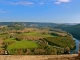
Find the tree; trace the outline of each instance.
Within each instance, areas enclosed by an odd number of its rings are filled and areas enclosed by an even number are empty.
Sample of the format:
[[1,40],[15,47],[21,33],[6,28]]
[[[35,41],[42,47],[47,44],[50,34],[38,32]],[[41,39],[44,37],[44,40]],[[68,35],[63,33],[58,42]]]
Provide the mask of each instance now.
[[49,55],[49,54],[52,55],[53,53],[53,47],[48,45],[47,44],[45,51],[45,53]]
[[70,48],[67,46],[65,49],[65,53],[69,53],[70,52]]
[[16,40],[20,41],[24,39],[24,38],[21,34],[17,34],[16,36]]
[[53,55],[57,55],[57,49],[55,48],[53,48]]

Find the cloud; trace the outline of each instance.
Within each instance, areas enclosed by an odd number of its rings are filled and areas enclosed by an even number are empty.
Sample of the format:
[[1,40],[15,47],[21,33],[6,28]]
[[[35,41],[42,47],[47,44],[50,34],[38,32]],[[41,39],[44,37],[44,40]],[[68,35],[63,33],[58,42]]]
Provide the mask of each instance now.
[[6,11],[5,11],[1,9],[0,8],[0,13],[6,13]]
[[47,4],[51,4],[55,3],[56,4],[67,3],[71,1],[72,0],[0,0],[0,3],[3,4],[16,5],[22,5],[26,6],[35,5],[42,5]]
[[22,5],[27,6],[35,4],[32,2],[25,2],[21,1],[19,2],[8,2],[8,4],[15,5]]
[[71,1],[72,0],[58,0],[54,3],[56,4],[67,3]]
[[41,5],[42,5],[45,3],[43,2],[38,3]]

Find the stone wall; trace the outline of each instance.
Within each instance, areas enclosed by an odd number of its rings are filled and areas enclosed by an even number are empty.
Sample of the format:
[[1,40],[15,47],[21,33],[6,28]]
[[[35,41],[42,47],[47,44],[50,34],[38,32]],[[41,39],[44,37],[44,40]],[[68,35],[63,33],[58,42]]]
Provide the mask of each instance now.
[[0,55],[0,60],[80,60],[78,58],[78,54],[71,54],[67,55]]

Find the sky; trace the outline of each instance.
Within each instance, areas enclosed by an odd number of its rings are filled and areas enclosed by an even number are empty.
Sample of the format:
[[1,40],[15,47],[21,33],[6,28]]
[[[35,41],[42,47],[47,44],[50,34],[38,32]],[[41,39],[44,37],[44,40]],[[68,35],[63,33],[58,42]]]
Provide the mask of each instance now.
[[61,23],[80,23],[80,0],[0,0],[0,22],[46,22]]

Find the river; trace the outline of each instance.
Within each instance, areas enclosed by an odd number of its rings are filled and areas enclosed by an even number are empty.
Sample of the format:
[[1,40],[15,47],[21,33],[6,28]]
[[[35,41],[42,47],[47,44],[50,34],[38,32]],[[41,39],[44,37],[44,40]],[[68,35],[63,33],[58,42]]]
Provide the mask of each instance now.
[[79,40],[75,38],[72,39],[75,40],[76,44],[76,48],[72,51],[71,50],[71,54],[76,53],[78,53],[79,43],[80,45],[80,40]]

